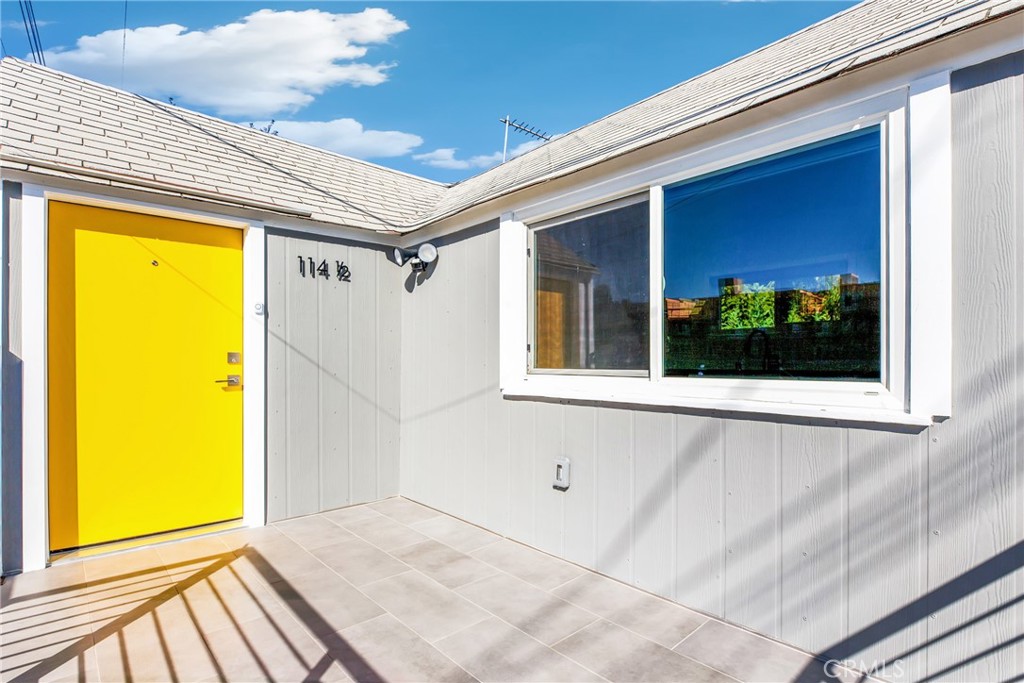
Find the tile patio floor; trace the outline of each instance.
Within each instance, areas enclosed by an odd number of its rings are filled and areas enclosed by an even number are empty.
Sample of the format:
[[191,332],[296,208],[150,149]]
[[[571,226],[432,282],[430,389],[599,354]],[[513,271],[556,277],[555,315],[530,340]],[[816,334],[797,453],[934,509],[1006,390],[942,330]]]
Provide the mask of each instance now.
[[400,497],[288,521],[63,564],[6,580],[2,588],[0,667],[2,680],[202,681],[312,680],[463,681],[780,681],[821,669],[804,654],[531,549]]

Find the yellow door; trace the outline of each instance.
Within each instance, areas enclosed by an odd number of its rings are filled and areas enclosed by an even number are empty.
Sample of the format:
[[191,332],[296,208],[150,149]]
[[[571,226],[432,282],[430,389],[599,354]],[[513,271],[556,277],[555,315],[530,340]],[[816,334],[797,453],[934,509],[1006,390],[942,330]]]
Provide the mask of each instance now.
[[48,313],[49,495],[50,549],[67,549],[238,518],[242,512],[242,387],[216,382],[241,373],[242,365],[228,363],[228,353],[242,351],[242,231],[229,228],[53,201],[49,205]]

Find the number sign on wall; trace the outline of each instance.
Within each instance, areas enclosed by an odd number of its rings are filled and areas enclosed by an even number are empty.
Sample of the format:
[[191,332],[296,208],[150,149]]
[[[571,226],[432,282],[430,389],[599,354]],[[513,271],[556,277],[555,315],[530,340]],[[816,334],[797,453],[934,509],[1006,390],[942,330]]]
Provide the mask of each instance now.
[[[323,259],[318,265],[313,257],[298,256],[299,266],[299,273],[304,278],[308,276],[314,279],[321,277],[327,279],[331,279],[331,270],[326,259]],[[348,266],[342,261],[335,260],[334,276],[340,281],[345,282],[351,282],[351,272]]]

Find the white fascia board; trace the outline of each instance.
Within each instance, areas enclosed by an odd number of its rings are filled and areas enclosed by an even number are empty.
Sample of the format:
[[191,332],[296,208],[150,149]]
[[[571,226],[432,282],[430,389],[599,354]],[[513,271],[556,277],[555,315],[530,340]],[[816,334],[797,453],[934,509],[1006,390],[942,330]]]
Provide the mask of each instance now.
[[952,411],[952,315],[953,299],[952,276],[952,128],[950,72],[944,71],[910,83],[908,114],[910,296],[910,411],[915,414],[949,418]]

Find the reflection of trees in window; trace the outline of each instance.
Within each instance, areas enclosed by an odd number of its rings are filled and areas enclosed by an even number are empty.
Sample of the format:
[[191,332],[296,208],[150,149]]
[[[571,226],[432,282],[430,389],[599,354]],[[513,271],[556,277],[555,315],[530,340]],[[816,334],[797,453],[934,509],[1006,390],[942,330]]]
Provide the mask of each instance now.
[[793,323],[816,322],[838,320],[840,315],[840,276],[834,275],[814,278],[814,286],[808,289],[798,288],[791,290],[789,307],[786,322]]
[[762,283],[745,283],[738,278],[719,278],[721,296],[695,299],[666,298],[664,318],[666,375],[766,375],[785,377],[828,377],[869,378],[877,375],[880,349],[880,286],[879,282],[861,283],[856,275],[847,273],[798,279],[791,282],[791,288],[779,290],[777,281]]
[[755,283],[744,283],[740,278],[724,278],[719,280],[721,315],[721,330],[742,329],[771,328],[775,326],[775,282],[770,280],[767,284]]

